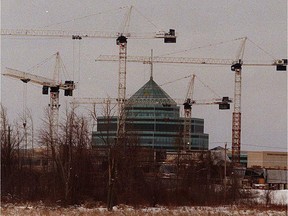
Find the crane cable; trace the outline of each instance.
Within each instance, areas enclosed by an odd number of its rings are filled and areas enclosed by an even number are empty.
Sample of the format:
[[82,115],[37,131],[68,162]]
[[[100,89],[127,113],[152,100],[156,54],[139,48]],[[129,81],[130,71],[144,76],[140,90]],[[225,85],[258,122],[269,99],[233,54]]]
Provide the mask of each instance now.
[[22,116],[23,120],[24,136],[24,147],[25,155],[27,156],[28,139],[27,128],[27,82],[28,82],[27,80],[23,80],[23,118]]
[[248,38],[247,39],[247,40],[256,46],[256,47],[269,56],[274,60],[277,60],[276,56],[275,58],[271,53],[269,53],[254,42]]
[[[199,78],[199,77],[195,75],[195,76],[200,82],[203,86],[207,88],[215,95],[220,98],[220,95],[214,90],[209,86],[206,84],[200,79]],[[168,82],[166,82],[158,86],[161,86],[169,84],[185,79],[190,77],[194,75],[192,73],[191,75],[185,76],[181,78],[176,79]]]
[[26,84],[23,80],[23,100],[22,109],[23,115],[22,113],[23,117],[23,126],[25,130],[27,123],[27,111],[26,113],[27,109],[27,82]]
[[267,51],[262,48],[257,44],[247,37],[239,37],[241,38],[236,38],[232,40],[229,40],[216,43],[212,43],[202,46],[196,47],[192,47],[188,49],[182,50],[177,51],[160,55],[158,56],[166,56],[173,55],[175,54],[188,52],[193,50],[206,48],[216,46],[222,45],[228,43],[245,39],[245,38],[250,42],[256,47],[264,53],[273,59],[274,61],[278,59],[277,58]]
[[164,83],[159,85],[160,86],[162,86],[176,82],[190,77],[193,75],[187,75],[189,76],[185,76],[181,78],[180,78],[167,82]]
[[216,43],[212,43],[202,46],[194,47],[188,48],[190,49],[181,50],[169,53],[164,54],[160,56],[167,56],[175,54],[188,52],[196,49],[201,49],[210,47],[217,46],[228,43],[240,40],[242,40],[246,37],[240,37],[242,38],[238,38],[231,40],[224,41]]
[[198,76],[196,76],[197,78],[203,86],[207,88],[218,97],[220,98],[220,95],[209,86],[206,84],[201,80],[200,80]]
[[145,19],[158,30],[164,31],[162,30],[164,29],[159,29],[158,25],[157,27],[156,24],[151,21],[153,20],[151,20],[147,17],[142,14],[137,8],[133,7],[136,12],[137,12]]
[[120,7],[116,9],[107,10],[103,12],[99,12],[97,13],[91,14],[84,16],[75,18],[61,22],[54,23],[40,27],[38,28],[47,28],[49,27],[63,24],[76,21],[78,20],[85,19],[89,17],[90,17],[103,14],[109,12],[117,10],[120,10],[125,9],[129,6],[122,6],[124,7]]
[[35,70],[47,63],[49,61],[56,56],[57,53],[55,53],[53,54],[39,63],[27,69],[27,71]]
[[124,20],[122,24],[123,25],[119,27],[119,32],[122,33],[128,33],[129,31],[131,16],[133,7],[132,5],[124,16]]
[[72,56],[73,54],[72,59],[73,57],[72,71],[73,76],[72,77],[74,81],[75,79],[75,40],[71,40],[74,42],[72,42],[73,46],[73,51]]
[[59,55],[59,68],[61,73],[61,70],[63,74],[63,78],[66,79],[71,79],[68,72],[67,71],[67,70],[63,61],[61,57]]

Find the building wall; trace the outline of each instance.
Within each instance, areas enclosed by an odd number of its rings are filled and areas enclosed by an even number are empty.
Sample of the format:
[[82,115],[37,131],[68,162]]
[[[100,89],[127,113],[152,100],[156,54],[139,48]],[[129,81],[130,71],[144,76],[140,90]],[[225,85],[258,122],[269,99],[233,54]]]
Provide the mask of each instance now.
[[248,167],[258,166],[263,168],[282,169],[287,169],[287,163],[288,157],[287,152],[281,152],[263,151],[259,151],[255,152],[249,151],[248,154]]
[[[179,107],[175,106],[170,107],[156,106],[150,106],[152,105],[144,107],[133,107],[128,110],[125,128],[128,136],[131,135],[138,137],[139,143],[142,146],[163,149],[170,151],[173,151],[177,149],[177,142],[182,139],[183,135],[182,134],[184,122],[184,119],[179,117]],[[117,117],[113,117],[109,119],[102,117],[98,117],[97,122],[97,131],[93,132],[93,146],[102,146],[110,143],[111,144],[115,142],[117,126]],[[209,135],[204,133],[204,120],[202,119],[193,118],[191,126],[191,136],[192,144],[189,149],[196,150],[208,150]]]
[[287,184],[287,180],[288,170],[271,170],[267,169],[267,183],[270,184]]
[[249,150],[248,154],[248,158],[247,165],[248,168],[255,166],[259,167],[263,167],[263,156],[262,152],[250,152]]

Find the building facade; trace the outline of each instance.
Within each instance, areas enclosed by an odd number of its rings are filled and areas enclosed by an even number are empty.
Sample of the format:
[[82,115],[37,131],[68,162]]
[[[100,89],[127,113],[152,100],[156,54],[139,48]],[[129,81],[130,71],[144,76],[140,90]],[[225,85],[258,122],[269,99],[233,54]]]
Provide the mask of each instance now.
[[[180,116],[180,108],[177,104],[151,77],[149,81],[133,95],[128,100],[125,107],[126,114],[125,129],[127,137],[136,137],[139,145],[145,147],[149,147],[157,149],[163,149],[167,151],[173,151],[181,149],[183,145],[183,138],[184,118]],[[102,146],[114,144],[116,136],[117,126],[117,117],[102,116],[97,118],[97,131],[93,131],[93,146]],[[208,150],[209,135],[204,133],[204,119],[192,118],[191,127],[191,135],[189,145],[189,149],[194,150]]]
[[264,151],[249,151],[248,154],[248,162],[247,167],[259,167],[269,169],[282,169],[287,170],[288,166],[288,153],[286,152],[282,152]]

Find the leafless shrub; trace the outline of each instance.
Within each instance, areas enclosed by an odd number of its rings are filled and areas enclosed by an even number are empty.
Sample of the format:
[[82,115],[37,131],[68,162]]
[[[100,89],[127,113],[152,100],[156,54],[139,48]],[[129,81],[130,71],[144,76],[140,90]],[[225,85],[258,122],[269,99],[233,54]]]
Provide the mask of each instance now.
[[91,166],[89,154],[90,136],[86,119],[84,117],[76,115],[75,110],[71,110],[66,110],[66,114],[64,119],[60,123],[57,130],[55,130],[52,117],[49,111],[46,112],[46,119],[44,122],[44,126],[40,132],[40,140],[43,146],[47,147],[47,158],[51,161],[50,168],[46,175],[51,176],[50,181],[46,182],[48,184],[41,188],[48,188],[48,185],[52,187],[54,199],[60,199],[67,203],[76,203],[86,191],[85,190],[89,184],[89,179],[86,183],[86,178],[89,173]]
[[1,122],[0,131],[1,153],[1,195],[9,194],[12,196],[16,196],[15,186],[13,181],[15,177],[19,172],[20,164],[19,156],[21,148],[20,144],[23,139],[23,135],[20,130],[17,126],[17,124],[11,124],[8,119],[6,110],[1,104],[0,117],[0,124]]
[[[196,152],[197,157],[191,153],[183,154],[179,151],[175,160],[171,164],[176,170],[167,176],[160,172],[161,162],[156,161],[154,149],[148,149],[149,156],[154,156],[146,161],[147,149],[140,147],[137,135],[132,132],[133,128],[111,143],[111,139],[103,134],[103,138],[106,148],[100,149],[91,149],[91,136],[87,119],[77,114],[75,109],[67,110],[64,117],[57,126],[56,131],[51,112],[47,109],[42,128],[39,132],[39,141],[44,149],[41,156],[48,163],[40,169],[36,169],[32,166],[22,166],[20,154],[21,144],[23,140],[23,132],[18,124],[11,125],[8,121],[5,109],[1,106],[1,197],[8,201],[16,200],[42,200],[46,203],[71,204],[84,203],[88,208],[104,203],[112,209],[113,205],[120,204],[139,206],[149,205],[153,206],[162,205],[168,206],[191,205],[208,205],[241,204],[253,206],[247,198],[252,197],[250,193],[241,189],[236,175],[231,175],[232,167],[227,166],[227,173],[232,182],[225,189],[223,182],[223,167],[214,165],[209,151]],[[272,206],[270,193],[266,193],[266,205]],[[105,114],[109,117],[112,113],[108,107]],[[107,118],[107,127],[111,118]]]

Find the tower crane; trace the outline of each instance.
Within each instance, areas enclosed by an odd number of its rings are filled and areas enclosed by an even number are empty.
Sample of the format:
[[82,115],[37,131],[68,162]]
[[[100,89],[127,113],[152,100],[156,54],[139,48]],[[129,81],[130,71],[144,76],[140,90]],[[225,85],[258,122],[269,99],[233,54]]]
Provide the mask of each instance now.
[[73,91],[75,87],[74,81],[69,80],[64,82],[64,83],[56,81],[56,77],[58,72],[60,61],[60,56],[58,51],[56,54],[56,65],[55,67],[56,71],[54,71],[54,78],[52,79],[37,75],[32,74],[30,73],[17,70],[16,69],[6,68],[5,72],[1,75],[7,76],[13,78],[19,79],[23,82],[26,83],[30,82],[38,85],[42,85],[42,94],[47,95],[48,95],[49,91],[49,87],[50,89],[50,103],[49,105],[51,113],[52,119],[52,126],[54,135],[56,134],[57,130],[59,111],[60,104],[59,103],[59,91],[60,89],[64,90],[64,96],[71,96],[73,95]]
[[191,121],[192,121],[191,117],[193,98],[194,89],[194,85],[195,75],[193,74],[188,84],[188,88],[184,103],[183,102],[184,108],[184,121],[183,136],[184,150],[188,149],[188,144],[190,143],[189,141],[191,137]]
[[219,109],[223,110],[226,109],[230,109],[230,103],[233,101],[228,97],[224,97],[221,99],[212,99],[214,100],[204,102],[198,101],[193,100],[194,87],[194,83],[196,75],[194,73],[191,77],[190,82],[189,80],[186,96],[183,104],[184,106],[184,117],[183,138],[183,142],[184,144],[183,149],[188,151],[189,147],[190,149],[189,144],[191,144],[190,138],[191,140],[191,133],[192,113],[192,105],[210,105],[217,104],[219,105]]
[[176,35],[174,29],[169,29],[169,32],[160,31],[153,33],[136,34],[136,33],[103,32],[95,31],[74,31],[56,30],[18,29],[1,29],[1,35],[12,36],[21,36],[42,37],[71,38],[74,40],[80,40],[84,38],[116,38],[116,43],[119,47],[119,54],[116,61],[119,61],[118,82],[118,121],[117,128],[118,134],[124,134],[125,130],[124,123],[125,119],[125,115],[123,111],[124,107],[124,102],[126,98],[126,70],[127,48],[127,42],[128,38],[135,39],[164,39],[164,43],[176,43]]
[[[245,45],[247,39],[246,36],[243,40],[239,50],[238,57],[237,55],[236,60],[230,59],[201,58],[179,57],[158,57],[156,56],[152,58],[148,56],[127,56],[126,62],[135,62],[148,64],[155,63],[162,63],[185,64],[212,65],[227,65],[231,66],[231,71],[235,71],[234,101],[234,109],[232,119],[232,162],[236,165],[240,163],[241,136],[241,81],[242,66],[276,66],[276,71],[286,71],[287,63],[287,59],[283,59],[275,60],[269,63],[243,63],[243,57]],[[95,61],[117,61],[117,57],[112,55],[100,55]],[[223,105],[223,109],[224,107],[227,105]]]

